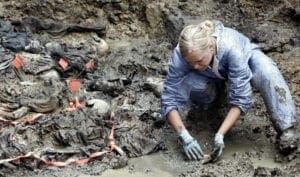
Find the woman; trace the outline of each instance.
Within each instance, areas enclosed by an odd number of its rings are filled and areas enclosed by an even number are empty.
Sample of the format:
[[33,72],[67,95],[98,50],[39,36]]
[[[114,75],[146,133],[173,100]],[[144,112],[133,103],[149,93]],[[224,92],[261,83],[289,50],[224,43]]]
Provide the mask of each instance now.
[[[271,120],[278,133],[283,145],[285,140],[289,142],[295,141],[294,128],[293,126],[296,122],[296,113],[294,104],[288,87],[276,65],[272,60],[260,51],[259,46],[252,43],[247,37],[233,29],[224,27],[222,23],[218,21],[205,21],[198,25],[191,25],[184,28],[179,37],[179,45],[175,48],[169,64],[168,74],[165,82],[161,100],[162,104],[162,113],[179,136],[183,143],[183,147],[186,154],[189,159],[201,159],[203,155],[201,148],[197,141],[191,136],[181,120],[180,113],[183,107],[190,97],[197,102],[201,102],[208,103],[213,101],[216,95],[214,87],[210,87],[218,82],[228,82],[229,87],[228,96],[229,111],[222,124],[215,136],[215,146],[217,150],[217,158],[221,155],[224,147],[223,137],[239,118],[241,114],[245,114],[250,107],[252,96],[252,91],[250,83],[257,88],[263,97],[271,116]],[[283,147],[281,150],[292,147]],[[291,146],[295,149],[295,144]]]

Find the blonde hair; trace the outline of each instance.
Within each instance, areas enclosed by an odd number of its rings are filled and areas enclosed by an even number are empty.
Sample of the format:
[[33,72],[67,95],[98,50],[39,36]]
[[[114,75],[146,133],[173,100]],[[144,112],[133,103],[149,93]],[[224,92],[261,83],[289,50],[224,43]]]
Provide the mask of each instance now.
[[216,43],[216,38],[210,35],[214,32],[214,25],[212,21],[207,20],[197,25],[190,25],[185,27],[182,31],[179,38],[179,43],[180,51],[183,57],[185,57],[190,53],[194,51],[197,51],[202,52],[207,49],[209,45],[215,45]]

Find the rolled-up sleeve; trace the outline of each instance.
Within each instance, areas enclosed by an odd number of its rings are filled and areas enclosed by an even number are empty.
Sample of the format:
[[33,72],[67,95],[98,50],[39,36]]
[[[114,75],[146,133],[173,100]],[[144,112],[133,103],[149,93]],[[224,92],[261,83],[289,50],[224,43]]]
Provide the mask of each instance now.
[[251,56],[251,52],[246,50],[240,46],[251,45],[246,43],[242,44],[240,42],[236,42],[227,53],[228,61],[228,72],[229,94],[229,106],[233,106],[233,105],[237,106],[241,109],[242,113],[243,114],[247,113],[250,107],[252,99],[252,91],[250,83],[250,81],[252,77],[252,73],[249,67],[248,62]]
[[174,50],[172,55],[169,61],[168,71],[166,79],[164,83],[164,88],[162,92],[161,101],[161,109],[163,118],[165,119],[167,114],[172,110],[176,109],[181,113],[182,109],[185,105],[189,97],[189,89],[184,82],[185,77],[188,72],[189,68],[188,64],[187,64],[181,56],[180,52],[179,51],[179,47],[177,46]]

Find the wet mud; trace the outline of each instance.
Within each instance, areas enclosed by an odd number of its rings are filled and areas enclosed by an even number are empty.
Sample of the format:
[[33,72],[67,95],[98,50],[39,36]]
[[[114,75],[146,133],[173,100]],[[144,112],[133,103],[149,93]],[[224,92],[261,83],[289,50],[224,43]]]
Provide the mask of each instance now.
[[[230,1],[224,0],[209,1],[205,0],[199,1],[169,0],[161,2],[149,0],[144,1],[132,0],[116,0],[82,1],[72,0],[67,3],[60,0],[19,2],[0,0],[0,130],[0,176],[48,176],[78,176],[82,177],[101,176],[200,176],[205,177],[246,176],[300,176],[300,151],[299,138],[297,139],[298,149],[292,149],[288,156],[278,152],[276,138],[277,134],[270,121],[270,117],[258,92],[254,90],[253,104],[249,112],[225,137],[225,149],[222,158],[216,162],[203,165],[200,161],[187,161],[182,153],[181,146],[174,132],[160,116],[160,94],[165,77],[169,57],[177,41],[178,35],[184,25],[199,22],[205,19],[218,19],[228,26],[243,32],[253,41],[261,46],[263,51],[275,61],[287,82],[296,105],[298,119],[300,114],[300,33],[300,2],[296,0],[255,1],[251,0]],[[212,151],[213,137],[226,113],[226,98],[220,96],[214,105],[196,105],[190,102],[185,111],[184,122],[191,133],[201,144],[204,152]],[[284,102],[284,94],[280,88],[275,88]]]

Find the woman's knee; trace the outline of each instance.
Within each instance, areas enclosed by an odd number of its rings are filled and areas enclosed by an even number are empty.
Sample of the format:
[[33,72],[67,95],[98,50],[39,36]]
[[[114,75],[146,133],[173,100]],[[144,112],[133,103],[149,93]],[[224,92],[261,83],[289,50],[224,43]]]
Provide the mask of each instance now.
[[281,74],[278,68],[276,63],[270,58],[261,52],[253,55],[249,62],[250,68],[252,72],[253,76],[253,79],[267,80],[272,79],[272,78],[277,76],[281,77]]

